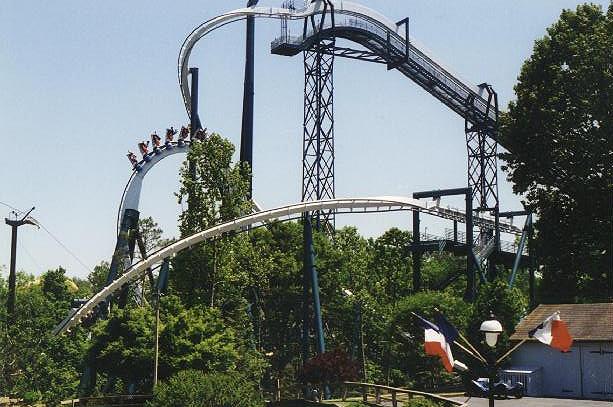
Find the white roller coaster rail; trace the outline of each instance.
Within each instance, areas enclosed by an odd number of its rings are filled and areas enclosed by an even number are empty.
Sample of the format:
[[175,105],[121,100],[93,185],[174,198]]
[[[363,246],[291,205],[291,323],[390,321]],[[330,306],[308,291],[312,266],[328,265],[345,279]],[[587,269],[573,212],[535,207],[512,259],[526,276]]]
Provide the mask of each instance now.
[[117,219],[117,234],[119,234],[119,229],[122,217],[126,209],[132,209],[138,211],[143,181],[147,173],[160,161],[169,156],[179,153],[187,153],[191,145],[191,140],[186,140],[181,143],[175,142],[162,145],[158,150],[147,154],[147,160],[144,159],[137,164],[124,190],[119,207]]
[[[427,90],[457,113],[474,123],[477,114],[482,119],[490,123],[495,122],[497,112],[493,104],[488,107],[488,103],[484,88],[473,84],[463,79],[443,64],[414,39],[410,37],[409,52],[406,62],[398,66],[399,70]],[[193,48],[198,41],[213,31],[227,24],[241,20],[251,16],[259,18],[298,20],[324,13],[324,1],[317,0],[300,10],[256,6],[234,10],[206,21],[192,31],[182,45],[178,60],[178,79],[187,112],[191,117],[191,96],[188,82],[189,58]],[[396,24],[380,14],[364,6],[349,1],[333,0],[335,19],[335,31],[358,29],[368,33],[371,39],[380,43],[376,47],[371,41],[358,38],[343,37],[357,42],[375,52],[380,52],[380,44],[387,43],[389,33],[390,44],[397,55],[405,55],[406,37]],[[312,32],[305,37],[288,37],[281,40],[300,43],[305,43]],[[331,28],[329,21],[324,28]]]
[[[243,230],[248,226],[286,217],[294,217],[303,213],[324,210],[344,211],[354,213],[361,213],[404,210],[417,211],[449,219],[456,219],[462,217],[461,213],[440,207],[436,201],[425,201],[409,198],[407,197],[386,197],[356,198],[324,200],[299,203],[263,211],[237,218],[210,228],[178,241],[153,253],[145,259],[131,266],[119,277],[93,296],[70,317],[66,319],[54,330],[54,334],[62,334],[68,331],[93,313],[95,308],[109,297],[126,285],[143,276],[149,268],[183,250],[206,240],[218,237],[225,233]],[[512,233],[522,233],[519,229],[503,222],[502,228]],[[475,223],[492,221],[476,216]]]

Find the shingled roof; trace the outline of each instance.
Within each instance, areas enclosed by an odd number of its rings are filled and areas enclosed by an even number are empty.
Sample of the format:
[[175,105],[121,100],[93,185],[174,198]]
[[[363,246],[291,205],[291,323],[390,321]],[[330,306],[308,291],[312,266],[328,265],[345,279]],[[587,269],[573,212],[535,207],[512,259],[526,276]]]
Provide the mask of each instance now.
[[533,329],[545,319],[555,312],[560,311],[561,319],[567,323],[571,335],[575,341],[613,341],[613,303],[597,303],[595,304],[546,304],[540,305],[523,320],[517,326],[515,332],[510,339],[513,341],[518,341],[526,339],[531,340],[528,335],[528,332]]

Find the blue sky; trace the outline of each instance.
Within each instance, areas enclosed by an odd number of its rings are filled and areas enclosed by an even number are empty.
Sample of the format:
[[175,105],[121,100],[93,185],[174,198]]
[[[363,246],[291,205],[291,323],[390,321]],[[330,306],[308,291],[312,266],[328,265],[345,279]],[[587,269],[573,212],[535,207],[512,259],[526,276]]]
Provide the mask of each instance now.
[[[6,0],[0,6],[0,106],[3,184],[0,201],[23,209],[36,206],[34,216],[84,263],[84,267],[43,230],[20,228],[18,268],[36,274],[63,264],[71,275],[86,276],[88,268],[112,256],[117,206],[131,169],[124,154],[152,132],[187,122],[178,87],[176,67],[179,48],[187,34],[201,22],[247,3],[233,0],[181,1],[171,2],[138,0],[101,2],[78,0],[46,1]],[[416,190],[465,186],[466,154],[462,119],[397,72],[376,64],[337,59],[335,72],[336,168],[337,196],[407,195]],[[363,4],[395,20],[411,17],[411,34],[458,74],[474,83],[492,83],[504,108],[513,97],[513,87],[523,61],[530,55],[534,40],[542,36],[564,8],[575,8],[579,2],[569,0],[513,1],[361,0]],[[301,176],[300,170],[303,74],[301,57],[289,58],[270,55],[269,44],[279,32],[278,21],[257,20],[254,195],[265,208],[300,200]],[[197,45],[190,62],[201,70],[201,117],[205,126],[239,143],[244,55],[243,42],[244,24],[238,23],[220,29]],[[177,170],[182,158],[175,156],[164,161],[148,175],[141,200],[142,216],[153,216],[170,236],[175,235],[179,208],[173,194],[178,188]],[[409,214],[340,217],[338,224],[356,224],[366,236],[375,236],[392,226],[410,228]],[[501,206],[505,211],[522,207],[503,174],[499,174]],[[6,225],[0,235],[0,264],[9,264],[10,230]],[[446,225],[435,221],[426,222],[431,231],[442,231]],[[281,1],[263,0],[260,5],[279,6]],[[10,210],[0,205],[0,214],[7,216]]]

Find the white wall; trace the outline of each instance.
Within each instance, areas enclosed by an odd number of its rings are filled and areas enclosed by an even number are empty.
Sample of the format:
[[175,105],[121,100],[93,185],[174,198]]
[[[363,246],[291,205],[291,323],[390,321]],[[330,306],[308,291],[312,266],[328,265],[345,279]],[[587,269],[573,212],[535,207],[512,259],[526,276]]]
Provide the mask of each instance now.
[[523,345],[513,355],[511,365],[515,367],[527,366],[532,367],[543,367],[543,392],[545,396],[572,398],[605,399],[613,399],[613,353],[604,353],[613,351],[613,343],[577,342],[568,353],[564,353],[543,344],[530,342]]

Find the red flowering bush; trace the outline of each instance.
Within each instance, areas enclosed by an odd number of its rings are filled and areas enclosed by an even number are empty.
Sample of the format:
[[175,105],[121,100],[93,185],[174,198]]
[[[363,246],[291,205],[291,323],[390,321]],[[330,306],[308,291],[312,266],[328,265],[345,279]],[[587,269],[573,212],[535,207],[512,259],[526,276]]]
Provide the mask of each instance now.
[[345,352],[339,349],[320,354],[309,360],[304,366],[299,375],[299,380],[304,383],[312,384],[318,387],[321,386],[355,380],[359,377],[359,366],[357,362],[352,360]]

